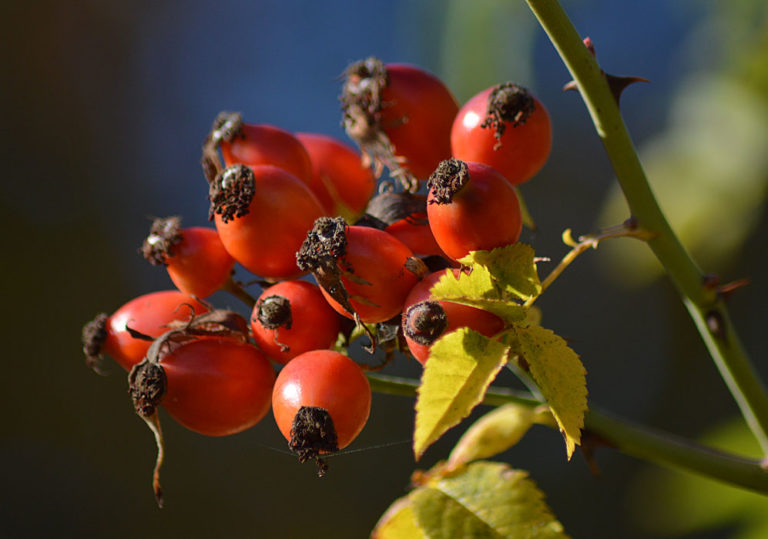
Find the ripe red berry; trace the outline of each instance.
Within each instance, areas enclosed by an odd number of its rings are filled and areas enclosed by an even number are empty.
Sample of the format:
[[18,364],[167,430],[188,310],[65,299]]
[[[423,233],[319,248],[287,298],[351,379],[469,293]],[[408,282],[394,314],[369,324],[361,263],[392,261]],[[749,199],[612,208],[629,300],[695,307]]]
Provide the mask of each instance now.
[[312,179],[310,187],[329,215],[340,215],[351,221],[363,212],[376,187],[376,181],[370,169],[363,164],[360,153],[337,139],[326,135],[310,133],[296,133],[296,138],[302,143],[309,154],[312,166]]
[[552,140],[552,129],[548,112],[541,102],[526,89],[512,83],[504,83],[485,90],[474,96],[461,108],[454,121],[451,132],[452,156],[459,160],[483,163],[496,169],[513,185],[521,184],[535,175],[544,165],[550,152]]
[[371,390],[367,379],[358,365],[348,357],[337,352],[326,350],[319,350],[301,354],[288,363],[277,376],[272,396],[272,408],[277,425],[292,450],[298,454],[301,462],[311,458],[317,459],[323,473],[322,462],[318,460],[319,455],[336,451],[345,447],[358,436],[368,419],[371,402]]
[[293,175],[308,186],[312,184],[312,166],[309,155],[300,141],[291,133],[278,127],[265,124],[251,124],[241,123],[232,136],[219,142],[225,166],[240,164],[252,166],[261,165],[271,165],[280,168]]
[[356,313],[361,321],[373,323],[386,321],[400,313],[406,295],[424,272],[422,263],[413,257],[410,249],[397,239],[383,231],[374,228],[358,226],[348,226],[342,218],[323,218],[318,220],[297,255],[299,266],[303,269],[313,272],[327,300],[336,311],[351,319]]
[[308,187],[286,171],[273,166],[262,166],[248,167],[241,165],[233,165],[220,174],[211,185],[210,197],[212,205],[211,213],[215,218],[216,227],[223,244],[232,257],[250,271],[265,278],[280,279],[296,277],[303,272],[296,266],[296,253],[316,219],[324,214],[322,207]]
[[407,217],[394,222],[385,228],[384,230],[405,244],[416,254],[424,256],[433,255],[442,256],[446,256],[436,241],[429,225],[426,211],[413,214]]
[[427,211],[430,227],[437,243],[448,256],[457,260],[476,250],[488,250],[514,243],[518,240],[522,227],[522,219],[519,201],[511,184],[494,169],[486,165],[450,159],[442,163],[430,178]]
[[210,436],[223,436],[240,432],[258,423],[266,414],[270,407],[272,390],[275,379],[275,373],[266,357],[254,346],[230,337],[204,337],[186,342],[164,355],[159,364],[165,372],[167,387],[161,403],[176,421],[193,431]]
[[216,230],[202,227],[190,227],[181,229],[179,216],[155,220],[141,250],[145,258],[153,264],[165,266],[172,281],[180,291],[202,298],[209,296],[221,288],[230,277],[235,261],[224,247]]
[[504,321],[496,315],[478,308],[441,300],[437,301],[431,298],[430,290],[447,271],[452,271],[454,276],[458,277],[460,269],[436,271],[428,275],[413,288],[406,299],[402,320],[403,331],[411,354],[422,364],[428,360],[431,344],[441,336],[462,327],[468,327],[488,337],[495,335],[504,328]]
[[101,314],[83,328],[84,349],[89,366],[98,370],[98,362],[103,353],[110,356],[127,371],[144,358],[151,344],[149,341],[132,336],[126,327],[151,337],[158,337],[169,330],[168,325],[175,321],[187,321],[195,314],[199,314],[209,311],[207,307],[188,295],[175,290],[170,290],[150,293],[138,297],[126,303],[109,316]]
[[285,364],[297,355],[314,350],[330,348],[336,342],[340,329],[339,315],[329,305],[318,286],[306,281],[284,281],[265,289],[255,304],[251,318],[251,326],[255,342],[268,356],[281,364]]
[[[344,125],[349,136],[356,141],[378,166],[388,166],[393,176],[404,178],[402,167],[417,179],[426,179],[439,162],[450,157],[450,132],[452,123],[458,111],[458,104],[449,89],[435,76],[417,67],[403,64],[384,64],[376,58],[369,58],[348,66],[341,100],[344,111]],[[414,191],[416,186],[405,180],[406,185]]]

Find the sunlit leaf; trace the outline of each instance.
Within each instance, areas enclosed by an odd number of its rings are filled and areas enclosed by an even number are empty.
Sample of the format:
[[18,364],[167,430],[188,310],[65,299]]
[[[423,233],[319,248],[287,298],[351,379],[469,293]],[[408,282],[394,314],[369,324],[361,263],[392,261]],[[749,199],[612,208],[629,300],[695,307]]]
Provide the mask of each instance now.
[[436,299],[441,299],[452,300],[459,298],[486,299],[497,300],[503,298],[501,288],[497,286],[489,271],[486,268],[478,267],[472,269],[471,273],[460,272],[457,278],[451,271],[447,271],[440,279],[430,290],[430,294]]
[[511,469],[506,464],[487,462],[475,462],[455,474],[435,478],[411,493],[412,508],[419,526],[428,537],[450,539],[458,537],[521,538],[537,539],[566,537],[562,527],[545,503],[543,494],[527,476],[525,472]]
[[409,497],[404,497],[396,500],[382,516],[371,533],[371,539],[419,539],[426,538],[426,536],[417,524],[411,505],[411,501]]
[[435,299],[444,300],[479,308],[493,313],[500,317],[508,324],[524,321],[528,309],[514,301],[500,298],[501,294],[498,288],[494,285],[489,273],[483,268],[477,267],[468,275],[464,273],[459,273],[458,278],[448,271],[430,290],[431,296]]
[[577,354],[569,347],[565,341],[550,330],[538,326],[518,327],[513,330],[516,344],[511,353],[520,352],[519,366],[524,370],[529,372],[547,403],[565,439],[568,460],[572,456],[576,445],[580,444],[581,430],[584,425],[584,416],[587,410],[586,371]]
[[541,325],[543,315],[541,309],[534,305],[527,308],[526,313],[525,319],[521,321],[518,325],[525,327],[528,326],[537,326]]
[[512,447],[523,437],[541,414],[541,409],[514,403],[510,403],[494,409],[477,420],[462,436],[450,454],[448,461],[448,467],[454,468],[472,461],[491,457]]
[[507,346],[467,328],[462,328],[441,337],[431,346],[430,355],[425,365],[416,403],[416,414],[414,438],[414,453],[417,459],[422,455],[426,448],[438,439],[449,429],[457,424],[470,413],[473,408],[482,401],[484,394],[491,382],[507,361]]
[[524,301],[541,294],[541,286],[534,258],[534,251],[530,246],[523,243],[516,243],[511,245],[494,249],[490,251],[474,251],[459,260],[462,264],[473,267],[473,274],[478,265],[486,269],[498,288],[502,289],[503,297],[515,297]]

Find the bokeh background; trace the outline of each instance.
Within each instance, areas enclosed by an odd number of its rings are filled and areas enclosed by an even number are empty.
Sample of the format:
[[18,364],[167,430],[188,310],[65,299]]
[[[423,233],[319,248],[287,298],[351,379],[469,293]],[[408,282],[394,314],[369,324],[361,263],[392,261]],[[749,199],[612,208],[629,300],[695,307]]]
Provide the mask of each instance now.
[[[163,477],[168,506],[157,510],[149,486],[155,450],[151,434],[131,410],[124,374],[116,365],[104,379],[84,367],[79,328],[97,312],[110,312],[134,296],[172,286],[164,271],[146,264],[136,252],[153,216],[183,215],[186,225],[206,224],[205,184],[199,165],[200,144],[219,110],[240,110],[247,121],[340,136],[339,75],[349,62],[369,56],[421,65],[442,77],[461,101],[495,83],[513,79],[531,88],[550,109],[556,138],[549,164],[522,190],[539,228],[525,237],[541,255],[557,259],[567,251],[559,236],[566,227],[581,235],[627,218],[608,163],[577,93],[561,93],[568,74],[523,2],[496,0],[261,1],[85,0],[70,2],[5,0],[0,8],[3,112],[0,217],[4,233],[1,280],[4,346],[0,385],[0,537],[365,537],[391,501],[405,493],[415,464],[408,445],[414,412],[409,398],[375,395],[370,423],[348,453],[332,459],[329,475],[320,481],[312,468],[283,453],[285,444],[270,418],[245,433],[222,439],[204,438],[165,420],[168,458]],[[764,324],[768,321],[768,267],[765,198],[768,175],[768,9],[763,1],[572,0],[564,3],[581,34],[591,36],[606,71],[647,77],[652,83],[632,86],[621,101],[625,115],[662,204],[706,271],[719,273],[725,281],[747,277],[752,284],[731,298],[732,315],[763,379],[768,379]],[[636,421],[751,453],[756,449],[737,420],[736,409],[674,291],[638,241],[622,240],[581,257],[540,301],[546,326],[569,338],[587,366],[591,401]],[[605,449],[597,454],[601,475],[594,478],[579,455],[567,464],[559,435],[538,427],[500,459],[530,472],[573,537],[768,537],[768,499],[659,469]],[[428,451],[419,469],[446,457],[461,428]],[[400,357],[386,372],[418,377],[417,365]],[[235,299],[223,295],[212,298],[217,305],[239,307]]]

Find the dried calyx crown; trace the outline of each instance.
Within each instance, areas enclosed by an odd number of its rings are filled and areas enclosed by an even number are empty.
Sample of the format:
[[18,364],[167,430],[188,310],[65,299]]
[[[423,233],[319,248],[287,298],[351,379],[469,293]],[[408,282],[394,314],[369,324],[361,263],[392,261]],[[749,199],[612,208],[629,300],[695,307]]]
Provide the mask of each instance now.
[[203,144],[201,162],[204,174],[208,182],[211,184],[224,168],[219,158],[218,150],[222,142],[231,142],[236,137],[241,135],[241,128],[243,124],[241,114],[233,112],[223,111],[218,114]]
[[102,368],[102,361],[103,357],[102,348],[108,336],[107,328],[107,324],[109,317],[106,313],[100,313],[91,321],[85,324],[82,330],[82,343],[87,365],[95,372],[99,374],[105,374]]
[[321,217],[316,220],[312,229],[308,234],[297,254],[297,266],[304,271],[313,271],[322,265],[322,261],[330,259],[335,260],[345,255],[347,242],[345,230],[347,226],[345,220],[341,217],[332,218],[328,217]]
[[328,467],[320,455],[338,452],[338,440],[336,430],[329,412],[323,408],[311,406],[301,406],[295,416],[290,433],[289,447],[298,457],[301,463],[314,459],[318,468],[318,476],[324,476]]
[[149,235],[144,241],[142,246],[139,250],[146,260],[155,265],[167,265],[167,259],[173,255],[173,247],[182,241],[181,224],[181,218],[178,216],[163,218],[158,218],[154,220],[151,226]]
[[447,319],[445,311],[438,301],[431,300],[427,300],[415,304],[409,307],[404,314],[404,322],[403,326],[405,335],[417,343],[423,345],[428,346],[432,344],[436,339],[440,337],[447,327]]
[[494,135],[498,142],[493,149],[498,149],[501,145],[500,139],[508,126],[515,127],[525,124],[530,115],[535,111],[535,102],[533,97],[527,89],[511,82],[506,82],[493,87],[488,99],[486,119],[479,125],[483,128],[492,128],[496,131]]
[[257,304],[257,312],[256,317],[259,323],[266,329],[273,330],[282,327],[286,329],[290,329],[292,325],[292,313],[290,300],[283,296],[277,295],[273,295],[259,300]]
[[364,153],[364,164],[373,166],[375,176],[380,176],[384,167],[388,168],[392,177],[402,184],[407,191],[414,192],[418,189],[418,181],[403,164],[406,160],[401,156],[396,155],[396,150],[386,133],[382,124],[382,112],[385,107],[393,105],[383,100],[382,93],[390,83],[387,67],[376,57],[370,57],[364,60],[351,64],[344,72],[345,81],[340,99],[343,113],[343,124],[346,132],[356,142]]
[[210,207],[209,212],[209,220],[213,219],[214,215],[220,215],[224,223],[246,215],[250,212],[249,208],[255,193],[255,175],[250,167],[240,164],[235,164],[225,169],[217,175],[214,181],[210,183],[209,190]]
[[430,203],[439,204],[449,204],[457,193],[467,184],[470,179],[469,171],[466,163],[455,158],[451,158],[441,162],[429,178],[427,184],[432,196]]

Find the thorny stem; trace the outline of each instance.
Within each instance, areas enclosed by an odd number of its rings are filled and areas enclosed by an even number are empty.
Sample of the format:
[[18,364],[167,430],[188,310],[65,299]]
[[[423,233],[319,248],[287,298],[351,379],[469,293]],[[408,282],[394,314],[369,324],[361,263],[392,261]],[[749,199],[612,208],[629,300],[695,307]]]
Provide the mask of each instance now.
[[[606,239],[622,237],[632,237],[646,241],[650,239],[651,235],[647,231],[630,226],[627,222],[624,224],[604,230],[596,234],[588,235],[579,237],[577,242],[573,240],[570,229],[566,229],[563,233],[562,237],[565,244],[571,246],[572,250],[564,256],[560,262],[541,283],[541,293],[543,293],[578,256],[589,249],[597,249],[600,242]],[[525,303],[525,307],[533,304],[538,296],[533,296]]]
[[565,12],[556,0],[525,0],[547,34],[572,76],[590,113],[597,132],[603,143],[636,224],[654,235],[647,243],[664,267],[677,289],[715,363],[764,453],[768,455],[768,396],[751,363],[730,320],[729,314],[715,288],[706,286],[704,277],[669,225],[652,192],[607,80],[592,54],[588,50]]
[[[737,456],[713,449],[668,433],[648,428],[614,416],[591,405],[585,417],[585,431],[596,434],[603,443],[629,455],[667,467],[695,473],[764,494],[768,494],[768,470],[757,460]],[[372,390],[382,393],[414,397],[419,384],[418,380],[412,379],[367,373]],[[513,403],[532,408],[540,406],[542,402],[522,392],[509,389],[492,387],[486,393],[482,404],[494,406]]]

